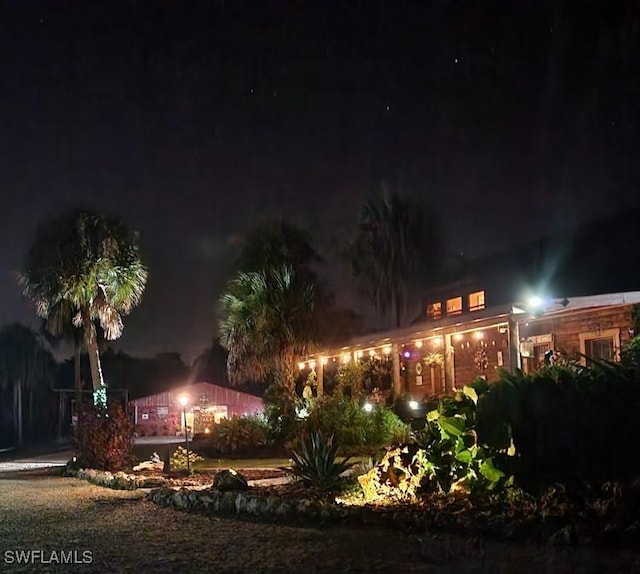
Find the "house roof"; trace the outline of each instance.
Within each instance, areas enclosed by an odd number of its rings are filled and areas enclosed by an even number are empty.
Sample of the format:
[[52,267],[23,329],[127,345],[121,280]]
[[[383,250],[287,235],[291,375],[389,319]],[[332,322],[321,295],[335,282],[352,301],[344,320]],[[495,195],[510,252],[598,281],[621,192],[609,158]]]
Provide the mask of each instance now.
[[167,391],[132,400],[131,403],[139,406],[175,406],[180,404],[179,400],[182,395],[188,396],[188,404],[192,406],[199,403],[201,396],[205,395],[209,403],[217,404],[236,405],[259,406],[263,404],[262,398],[235,389],[206,382],[201,382],[193,384],[177,387]]
[[372,333],[345,341],[342,345],[326,349],[310,356],[334,356],[348,351],[363,350],[384,345],[437,336],[443,332],[462,332],[506,323],[512,318],[518,321],[520,317],[526,322],[535,312],[542,312],[546,315],[554,315],[601,307],[617,306],[631,304],[640,304],[640,291],[625,292],[562,298],[549,298],[541,300],[541,305],[534,309],[526,301],[516,301],[454,316],[446,316],[438,320],[424,319],[409,326],[387,331]]

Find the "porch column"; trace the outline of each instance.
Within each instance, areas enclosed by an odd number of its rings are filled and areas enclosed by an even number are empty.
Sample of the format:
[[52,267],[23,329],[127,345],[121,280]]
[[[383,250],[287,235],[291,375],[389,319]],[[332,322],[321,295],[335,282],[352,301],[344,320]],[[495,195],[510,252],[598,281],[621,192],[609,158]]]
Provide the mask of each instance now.
[[445,387],[445,394],[451,394],[455,385],[455,370],[454,357],[455,351],[452,342],[452,335],[443,335],[444,343],[444,365]]
[[392,374],[393,392],[394,398],[400,397],[403,391],[402,384],[402,380],[400,374],[400,352],[399,345],[395,342],[392,346],[392,357],[393,361],[392,366]]
[[521,369],[522,367],[522,362],[520,352],[520,345],[519,324],[516,317],[510,317],[508,321],[509,356],[510,363],[509,364],[509,369],[512,373],[516,368]]
[[318,357],[316,361],[317,393],[318,397],[322,396],[324,391],[324,366],[320,357]]

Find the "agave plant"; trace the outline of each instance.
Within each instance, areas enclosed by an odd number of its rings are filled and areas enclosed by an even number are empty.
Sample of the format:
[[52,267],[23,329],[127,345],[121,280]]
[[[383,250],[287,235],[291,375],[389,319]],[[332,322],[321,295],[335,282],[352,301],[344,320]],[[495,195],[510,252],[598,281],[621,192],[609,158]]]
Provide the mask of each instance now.
[[286,470],[303,482],[325,492],[334,488],[340,480],[340,475],[355,465],[346,458],[340,461],[336,458],[338,447],[334,442],[334,435],[324,436],[320,431],[315,431],[299,439],[297,447],[292,453],[292,463],[291,468]]

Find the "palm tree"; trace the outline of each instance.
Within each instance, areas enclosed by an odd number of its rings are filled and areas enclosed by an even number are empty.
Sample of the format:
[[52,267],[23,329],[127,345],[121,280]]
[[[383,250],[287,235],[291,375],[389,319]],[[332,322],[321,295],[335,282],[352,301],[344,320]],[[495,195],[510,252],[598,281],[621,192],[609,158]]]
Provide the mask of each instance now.
[[395,320],[395,326],[400,327],[402,314],[406,304],[406,297],[410,278],[420,262],[427,261],[436,255],[437,241],[437,232],[433,221],[426,221],[419,207],[396,193],[391,193],[385,189],[382,194],[369,201],[364,205],[358,225],[356,235],[350,250],[350,256],[353,273],[364,285],[376,308],[384,315],[391,313]]
[[290,266],[285,265],[256,272],[240,272],[220,299],[220,312],[219,331],[221,344],[228,352],[227,365],[230,381],[236,383],[252,380],[266,382],[270,380],[285,387],[292,397],[294,392],[295,367],[297,358],[305,353],[313,336],[314,312],[316,289],[315,282],[300,279]]
[[14,434],[18,446],[23,445],[24,433],[24,394],[27,399],[27,428],[32,431],[35,426],[34,406],[37,390],[48,389],[53,379],[54,374],[55,362],[51,354],[45,347],[35,332],[26,326],[17,323],[4,327],[0,332],[0,390],[8,390],[12,391],[13,419]]
[[147,270],[141,258],[137,234],[130,231],[120,218],[79,210],[50,221],[38,228],[35,240],[28,253],[23,271],[19,274],[19,281],[25,296],[35,303],[38,315],[53,322],[68,320],[67,312],[73,313],[72,324],[83,329],[83,340],[89,356],[95,403],[105,403],[106,397],[97,341],[96,321],[104,331],[106,340],[114,340],[122,334],[124,317],[139,303],[147,281]]

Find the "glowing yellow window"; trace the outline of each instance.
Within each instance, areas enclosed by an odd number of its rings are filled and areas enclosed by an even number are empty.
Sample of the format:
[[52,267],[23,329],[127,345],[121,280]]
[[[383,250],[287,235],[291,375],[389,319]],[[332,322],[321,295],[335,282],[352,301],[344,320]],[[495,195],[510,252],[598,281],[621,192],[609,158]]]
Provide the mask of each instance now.
[[427,317],[431,319],[440,319],[442,315],[442,302],[434,302],[436,303],[431,303],[427,305]]
[[462,313],[462,296],[453,298],[447,300],[447,305],[446,309],[447,315],[454,315]]
[[485,291],[480,291],[469,294],[469,310],[474,311],[481,310],[485,308]]

